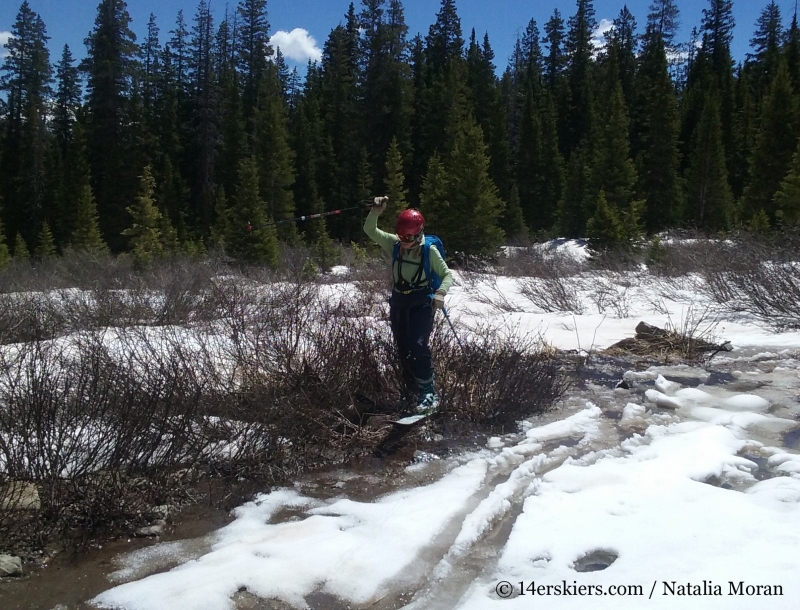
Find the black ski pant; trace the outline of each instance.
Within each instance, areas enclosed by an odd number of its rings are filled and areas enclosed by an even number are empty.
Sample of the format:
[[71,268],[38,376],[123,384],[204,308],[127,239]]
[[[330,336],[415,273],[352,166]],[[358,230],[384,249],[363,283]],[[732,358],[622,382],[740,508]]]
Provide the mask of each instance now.
[[429,290],[416,290],[406,294],[393,290],[390,300],[390,321],[407,389],[418,389],[433,383],[434,372],[429,344],[429,340],[433,326],[433,311]]

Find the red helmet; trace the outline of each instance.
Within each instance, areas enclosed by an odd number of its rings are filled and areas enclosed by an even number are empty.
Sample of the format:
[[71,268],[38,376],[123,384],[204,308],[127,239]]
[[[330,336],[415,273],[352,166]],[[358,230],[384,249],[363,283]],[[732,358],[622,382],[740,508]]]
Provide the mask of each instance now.
[[416,209],[406,209],[397,216],[396,222],[395,233],[400,236],[413,235],[417,235],[423,230],[424,224],[424,216]]

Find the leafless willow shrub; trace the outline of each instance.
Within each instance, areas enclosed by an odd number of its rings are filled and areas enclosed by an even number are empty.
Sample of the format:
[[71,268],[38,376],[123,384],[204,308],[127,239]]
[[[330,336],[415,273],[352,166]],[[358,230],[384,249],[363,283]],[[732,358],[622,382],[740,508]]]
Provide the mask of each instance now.
[[524,312],[524,307],[510,298],[508,287],[501,287],[498,281],[498,276],[494,274],[479,274],[468,272],[460,272],[459,277],[469,291],[471,300],[489,306],[494,312],[505,313]]
[[543,277],[539,278],[520,278],[519,283],[519,292],[535,306],[546,313],[561,312],[572,312],[580,315],[585,312],[585,306],[580,294],[580,283],[575,281],[575,278],[559,277]]
[[440,324],[436,330],[435,352],[438,386],[444,412],[470,421],[506,426],[532,415],[543,413],[552,408],[568,389],[570,383],[553,351],[547,348],[538,337],[507,332],[487,324],[468,333],[461,327],[458,331],[463,344],[457,342],[450,328],[445,328]]
[[537,246],[509,249],[506,256],[501,259],[501,272],[505,275],[516,277],[560,278],[576,276],[584,270],[582,263],[567,255],[560,252],[547,244],[538,244]]
[[636,242],[619,247],[599,252],[593,251],[591,256],[587,261],[587,266],[589,269],[614,273],[622,274],[637,270],[641,267],[644,258],[643,254],[643,244]]
[[27,293],[0,294],[0,345],[21,342],[51,338],[59,335],[69,329],[69,321],[59,306],[57,295],[53,293],[36,293]]
[[208,355],[203,358],[214,369],[203,375],[215,393],[210,414],[233,423],[223,430],[228,449],[225,468],[291,473],[308,466],[341,459],[368,441],[354,406],[356,396],[367,396],[373,404],[383,402],[391,384],[384,368],[393,348],[385,327],[382,333],[373,329],[371,304],[361,299],[328,299],[321,291],[323,286],[313,283],[246,286],[233,282],[216,287],[221,316],[214,325],[219,341],[204,348]]
[[572,258],[556,251],[544,250],[541,244],[536,247],[513,249],[503,261],[503,274],[518,278],[519,292],[539,309],[545,312],[571,311],[577,313],[583,313],[584,307],[579,292],[579,282],[575,281],[582,268],[581,264]]
[[726,310],[732,312],[745,312],[775,327],[800,327],[800,249],[796,236],[790,233],[773,242],[754,236],[740,235],[734,243],[727,248],[716,265],[702,271],[703,282],[698,283],[697,288]]
[[[36,341],[3,351],[0,371],[0,460],[3,476],[12,481],[35,484],[41,499],[40,522],[43,532],[64,532],[80,524],[100,530],[142,519],[141,503],[161,504],[171,492],[165,477],[173,467],[195,460],[192,422],[197,418],[202,398],[192,357],[175,337],[154,338],[133,332],[110,338],[87,333],[67,341]],[[25,540],[0,540],[0,547],[9,548]],[[8,522],[14,515],[0,514],[0,522]],[[126,506],[125,498],[136,502]],[[133,485],[138,491],[124,490]],[[99,498],[109,498],[104,505]]]
[[598,313],[610,313],[618,318],[628,318],[630,312],[635,284],[640,282],[636,280],[638,276],[630,272],[622,273],[607,271],[600,271],[587,277],[579,283],[586,292],[588,299],[592,301],[596,308]]
[[678,278],[711,270],[722,268],[729,257],[733,243],[723,239],[713,238],[695,233],[676,233],[668,236],[660,242],[657,253],[651,252],[648,257],[648,269],[652,274],[668,278]]
[[113,257],[109,254],[81,252],[68,250],[60,257],[53,257],[42,260],[25,260],[13,259],[8,267],[0,272],[0,293],[43,291],[74,288],[89,289],[101,284],[121,286],[134,273],[130,261],[123,257]]

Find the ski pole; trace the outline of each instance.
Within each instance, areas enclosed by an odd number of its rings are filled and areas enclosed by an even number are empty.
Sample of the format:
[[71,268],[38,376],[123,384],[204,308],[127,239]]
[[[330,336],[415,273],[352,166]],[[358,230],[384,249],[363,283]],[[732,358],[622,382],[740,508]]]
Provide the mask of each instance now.
[[456,340],[462,352],[462,356],[463,354],[466,358],[466,352],[463,344],[451,320],[448,312],[446,308],[441,307],[443,314],[448,322]]
[[277,225],[287,223],[304,221],[328,216],[341,214],[343,212],[359,209],[363,209],[372,205],[372,201],[366,200],[362,200],[358,203],[360,205],[310,215],[306,215],[259,225],[247,224],[247,231],[250,232],[254,229]]

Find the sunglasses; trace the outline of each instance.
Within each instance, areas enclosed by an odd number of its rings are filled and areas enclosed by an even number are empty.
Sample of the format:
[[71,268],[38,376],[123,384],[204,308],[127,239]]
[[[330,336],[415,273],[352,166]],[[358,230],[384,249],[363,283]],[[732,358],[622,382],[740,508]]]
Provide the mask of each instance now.
[[407,244],[414,243],[418,238],[418,234],[416,235],[398,235],[399,240],[404,243]]

